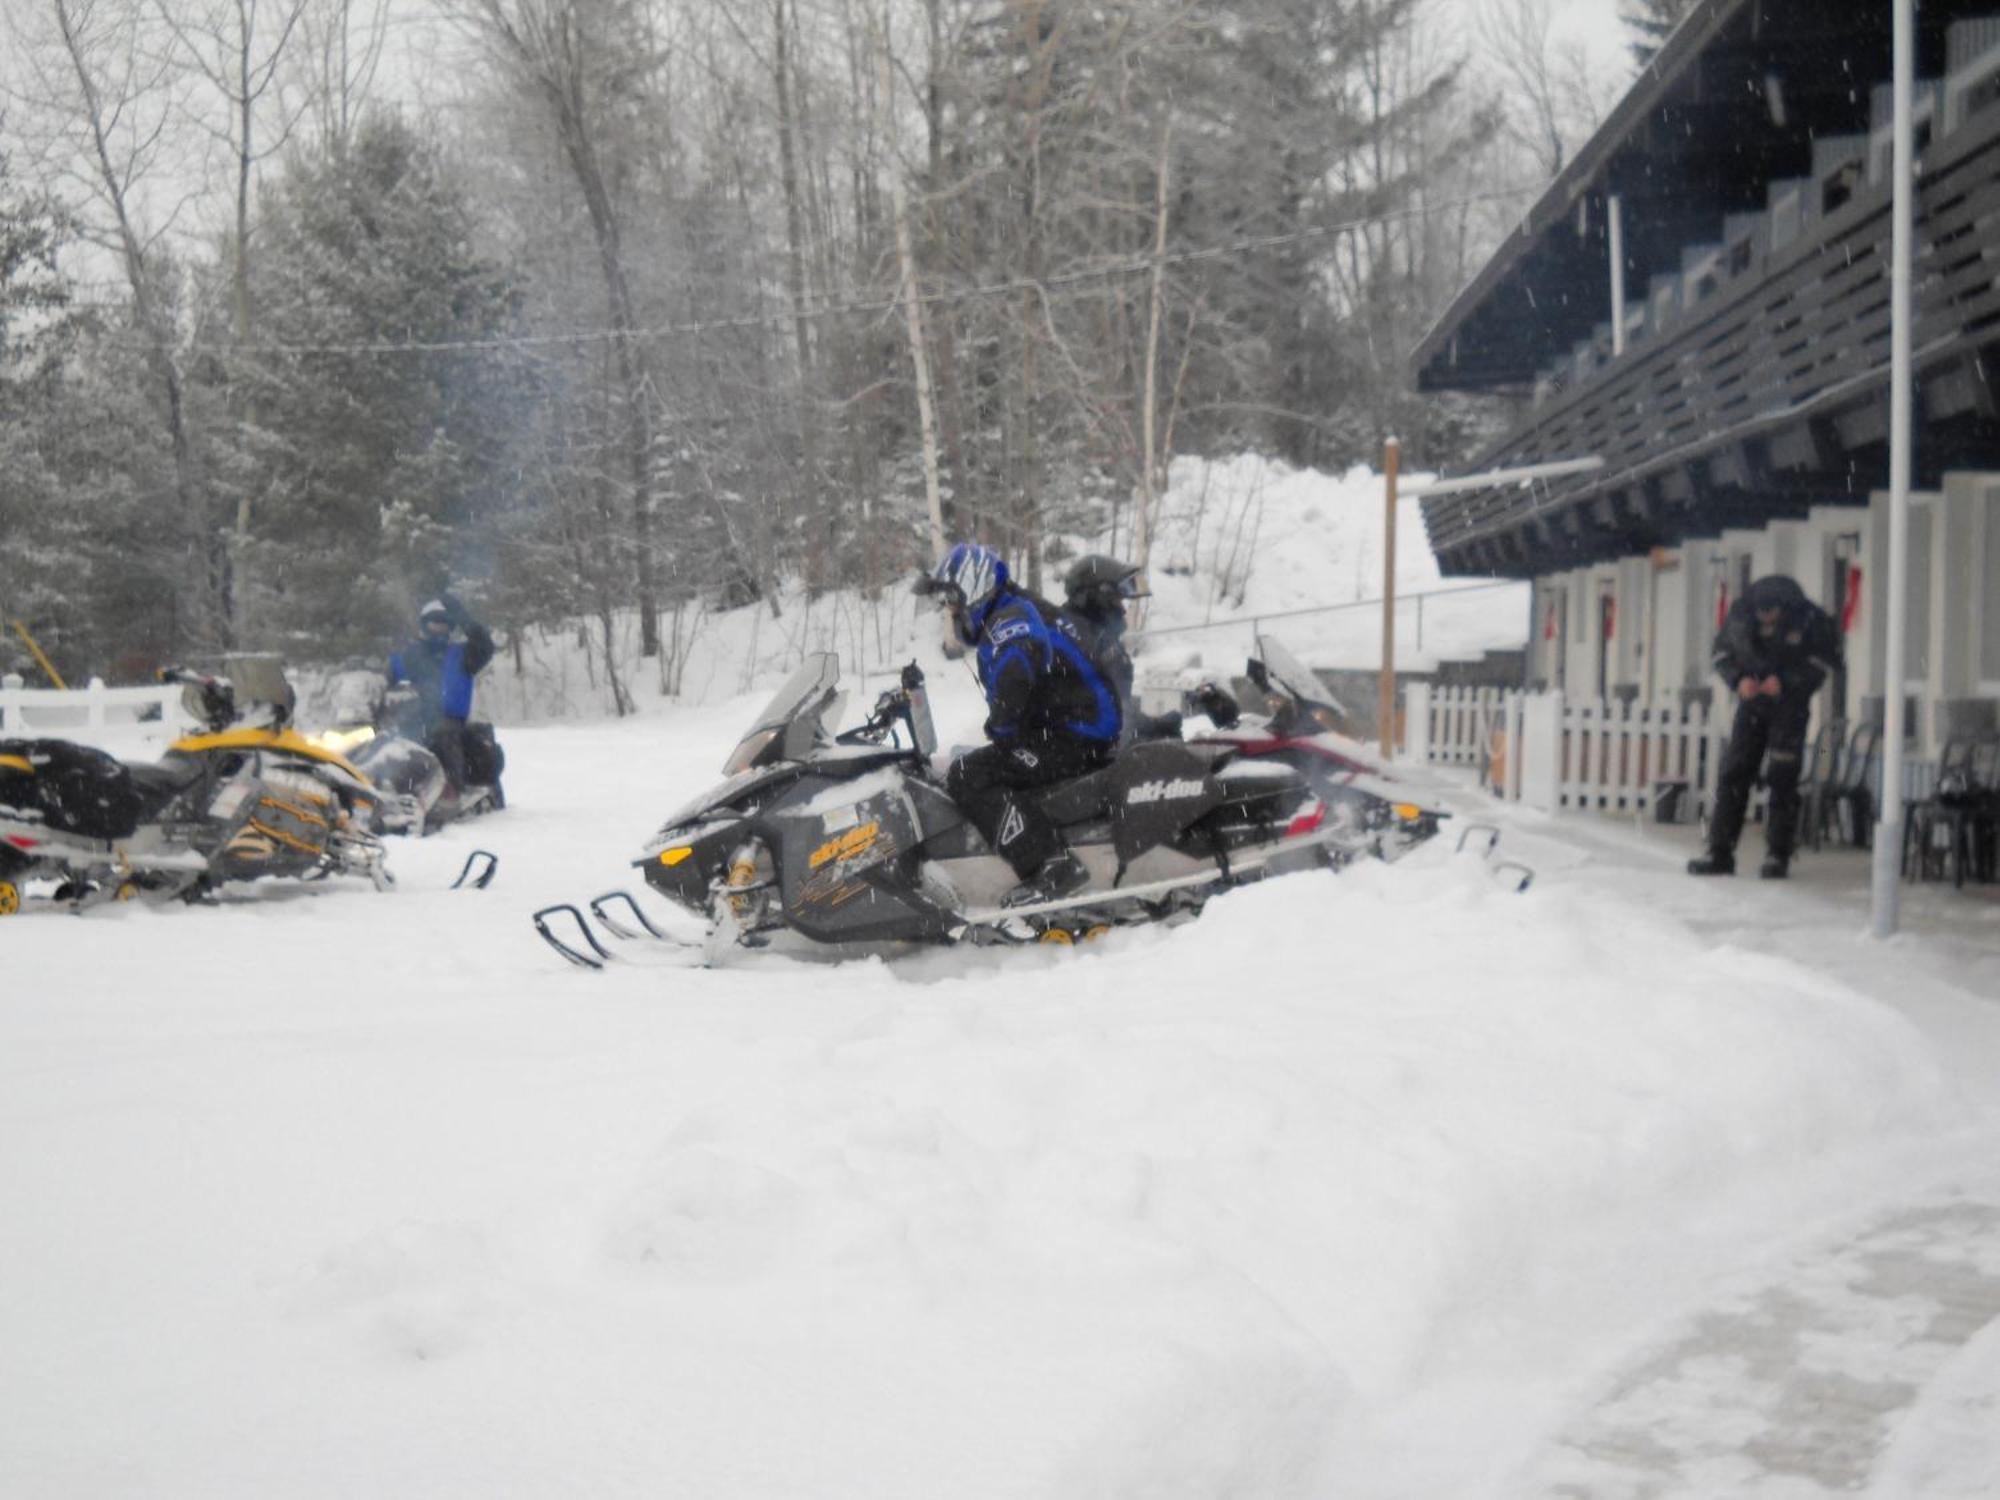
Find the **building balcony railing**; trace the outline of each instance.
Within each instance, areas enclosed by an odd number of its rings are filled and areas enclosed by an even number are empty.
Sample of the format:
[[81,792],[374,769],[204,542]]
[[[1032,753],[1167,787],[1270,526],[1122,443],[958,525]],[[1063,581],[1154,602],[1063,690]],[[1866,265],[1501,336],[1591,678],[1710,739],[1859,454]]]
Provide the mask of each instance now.
[[[1888,171],[1846,169],[1873,154],[1869,135],[1855,149],[1828,151],[1828,179],[1841,178],[1841,195],[1821,194],[1795,217],[1776,183],[1769,213],[1731,216],[1721,242],[1689,251],[1677,278],[1656,278],[1640,308],[1640,338],[1619,357],[1575,358],[1564,389],[1549,393],[1516,430],[1472,465],[1482,471],[1596,455],[1603,469],[1534,486],[1472,491],[1425,502],[1427,530],[1446,571],[1526,577],[1805,511],[1814,503],[1862,502],[1885,482],[1890,314],[1891,190]],[[1919,394],[1918,480],[1932,483],[1945,468],[2000,466],[2000,429],[1981,354],[2000,333],[2000,87],[1960,86],[1956,75],[1929,96],[1943,104],[1946,125],[1922,152],[1918,187],[1914,338]]]

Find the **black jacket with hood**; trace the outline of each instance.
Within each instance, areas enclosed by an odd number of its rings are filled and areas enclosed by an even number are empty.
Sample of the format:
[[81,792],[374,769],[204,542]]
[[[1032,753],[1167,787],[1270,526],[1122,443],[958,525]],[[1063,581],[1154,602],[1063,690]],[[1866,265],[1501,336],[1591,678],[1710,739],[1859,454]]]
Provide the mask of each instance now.
[[[1714,643],[1714,668],[1733,692],[1745,677],[1759,682],[1776,675],[1781,685],[1781,700],[1806,700],[1842,664],[1843,646],[1841,632],[1831,616],[1808,599],[1796,581],[1781,574],[1758,579],[1730,608]],[[1760,608],[1781,610],[1775,629],[1766,635],[1757,617]]]

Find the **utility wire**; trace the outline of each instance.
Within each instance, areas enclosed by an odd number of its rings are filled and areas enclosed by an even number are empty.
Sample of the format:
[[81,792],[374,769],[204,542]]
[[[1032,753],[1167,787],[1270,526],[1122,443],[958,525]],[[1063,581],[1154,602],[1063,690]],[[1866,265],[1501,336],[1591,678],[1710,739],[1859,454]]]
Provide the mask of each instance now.
[[[174,347],[202,353],[399,355],[585,345],[615,342],[624,338],[646,340],[767,327],[786,327],[802,319],[814,321],[857,314],[887,314],[904,305],[900,297],[870,297],[787,310],[657,325],[624,333],[611,329],[423,341],[365,340],[320,343],[199,341]],[[1449,210],[1517,199],[1541,192],[1540,187],[1514,187],[1284,233],[1247,237],[1216,245],[1172,252],[1158,257],[1147,255],[1042,276],[922,293],[916,299],[924,307],[956,305],[1151,273],[1156,264],[1169,267],[1240,258],[1255,252],[1318,240]],[[159,340],[113,339],[104,341],[110,347],[149,351],[161,347]]]

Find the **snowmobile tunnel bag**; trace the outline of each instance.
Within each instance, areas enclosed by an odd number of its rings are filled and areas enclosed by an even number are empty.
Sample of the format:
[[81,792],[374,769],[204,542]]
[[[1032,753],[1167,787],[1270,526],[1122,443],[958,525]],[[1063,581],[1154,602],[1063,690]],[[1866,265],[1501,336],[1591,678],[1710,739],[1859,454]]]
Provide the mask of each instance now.
[[60,740],[0,740],[0,806],[56,831],[99,839],[123,839],[135,833],[144,800],[126,765],[100,750]]

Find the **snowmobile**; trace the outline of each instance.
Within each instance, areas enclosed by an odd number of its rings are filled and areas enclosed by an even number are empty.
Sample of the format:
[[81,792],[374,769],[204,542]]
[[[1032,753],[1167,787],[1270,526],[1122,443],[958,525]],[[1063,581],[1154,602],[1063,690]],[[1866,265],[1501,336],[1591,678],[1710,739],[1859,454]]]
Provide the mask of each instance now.
[[333,726],[313,736],[313,743],[342,754],[364,772],[379,793],[374,823],[375,831],[421,837],[451,823],[505,807],[500,778],[506,761],[491,724],[476,720],[467,726],[467,786],[452,796],[443,762],[423,740],[421,703],[416,693],[407,687],[388,688],[379,672],[352,669],[336,674],[329,684]]
[[92,748],[57,739],[0,740],[0,916],[20,911],[30,882],[54,882],[54,900],[73,909],[134,897],[200,899],[221,885],[267,875],[314,879],[336,874],[365,875],[380,889],[390,884],[381,844],[368,828],[376,795],[366,776],[342,756],[311,743],[289,725],[293,693],[273,660],[233,659],[230,681],[171,667],[160,680],[183,684],[183,702],[202,729],[175,741],[158,764],[122,761]]
[[1344,848],[1358,843],[1382,859],[1393,860],[1436,835],[1448,813],[1423,801],[1362,757],[1362,745],[1337,731],[1346,711],[1315,675],[1275,639],[1259,636],[1255,655],[1232,691],[1211,679],[1196,683],[1182,693],[1183,716],[1205,715],[1214,727],[1190,735],[1191,744],[1235,747],[1246,762],[1275,762],[1296,769],[1319,797],[1329,803],[1329,817],[1353,836]]
[[[803,944],[806,951],[849,953],[942,943],[1073,942],[1117,927],[1192,913],[1218,891],[1265,875],[1337,864],[1360,849],[1298,772],[1277,762],[1245,759],[1233,746],[1150,742],[1131,746],[1106,768],[1039,794],[1092,878],[1081,891],[1059,900],[1009,907],[1000,903],[1019,877],[987,844],[944,789],[922,671],[912,663],[859,727],[832,736],[825,729],[839,699],[837,660],[818,652],[779,690],[726,761],[722,783],[673,815],[634,863],[652,889],[708,922],[711,960],[737,945]],[[533,914],[537,930],[565,959],[596,969],[611,956],[576,905],[559,905]],[[626,925],[636,918],[653,937],[663,937],[627,892],[611,892],[591,905],[613,937],[637,937]]]

